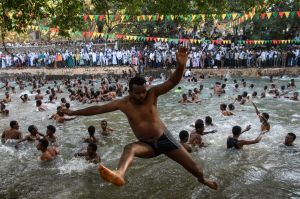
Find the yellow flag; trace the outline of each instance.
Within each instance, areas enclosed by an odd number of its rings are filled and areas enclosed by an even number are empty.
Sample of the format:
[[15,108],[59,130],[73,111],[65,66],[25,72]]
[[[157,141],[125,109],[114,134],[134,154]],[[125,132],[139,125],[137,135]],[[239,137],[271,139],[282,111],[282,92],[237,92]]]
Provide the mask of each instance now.
[[225,19],[227,15],[226,14],[222,14],[221,16],[223,20]]
[[137,36],[133,36],[133,39],[136,40],[137,38]]
[[196,17],[196,15],[194,13],[192,16],[192,20],[194,21]]
[[237,16],[237,13],[232,13],[232,19],[235,20]]
[[291,41],[291,40],[287,40],[289,44]]
[[93,21],[94,19],[94,15],[89,15],[90,20]]
[[93,32],[93,33],[92,37],[96,37],[97,36],[97,32]]
[[137,16],[137,21],[140,21],[141,16]]
[[254,44],[257,44],[259,42],[256,40],[254,40]]
[[160,20],[163,20],[164,19],[164,15],[160,15]]
[[284,13],[287,19],[289,17],[290,13],[291,12],[284,12]]
[[205,15],[203,14],[201,14],[202,19],[205,21]]
[[268,19],[270,19],[270,18],[272,14],[272,12],[267,12],[269,13],[266,13]]
[[215,20],[216,14],[212,14],[213,19]]
[[121,15],[121,21],[124,21],[125,17],[125,15]]
[[174,15],[171,15],[172,22],[174,19]]

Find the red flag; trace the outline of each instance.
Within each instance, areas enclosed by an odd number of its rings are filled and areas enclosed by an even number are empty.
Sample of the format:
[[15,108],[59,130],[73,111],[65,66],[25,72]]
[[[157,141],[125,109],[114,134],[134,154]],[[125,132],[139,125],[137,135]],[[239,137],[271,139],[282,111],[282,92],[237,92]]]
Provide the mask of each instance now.
[[297,16],[300,17],[300,11],[297,11]]
[[284,14],[284,12],[280,12],[278,13],[280,17],[281,18],[282,18]]
[[104,15],[101,15],[98,17],[100,22],[101,21],[104,19]]
[[84,15],[83,17],[85,22],[86,21],[88,17],[88,15]]
[[261,19],[264,19],[266,15],[266,13],[261,13]]

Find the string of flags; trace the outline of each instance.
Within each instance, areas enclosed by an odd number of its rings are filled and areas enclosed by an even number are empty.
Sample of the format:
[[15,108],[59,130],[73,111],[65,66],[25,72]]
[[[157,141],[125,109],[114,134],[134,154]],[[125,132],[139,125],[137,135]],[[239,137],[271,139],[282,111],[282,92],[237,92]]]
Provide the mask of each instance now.
[[177,15],[158,15],[160,14],[154,15],[79,15],[85,22],[92,21],[122,21],[120,22],[127,21],[161,21],[166,20],[173,21],[179,19],[183,20],[196,21],[200,20],[204,21],[209,18],[221,20],[233,20],[240,19],[240,21],[251,20],[254,18],[263,20],[273,18],[287,18],[292,17],[292,18],[296,17],[300,18],[300,11],[286,11],[282,12],[271,12],[257,13],[253,12],[245,13],[235,13],[213,14],[199,14]]
[[[114,34],[104,33],[95,32],[79,31],[74,31],[76,32],[69,31],[71,35],[80,36],[84,37],[86,39],[91,39],[100,38],[107,39],[107,41],[111,42],[116,40],[131,41],[144,42],[142,41],[155,42],[169,42],[180,43],[185,42],[183,43],[199,44],[203,43],[214,44],[230,44],[233,42],[230,40],[207,40],[179,38],[162,37],[144,36],[131,35],[112,33]],[[288,40],[284,39],[286,40],[239,40],[238,39],[237,44],[253,45],[272,44],[300,44],[300,40]],[[44,26],[29,26],[28,29],[37,31],[38,30],[43,31],[57,33],[59,32],[59,28],[52,28]]]

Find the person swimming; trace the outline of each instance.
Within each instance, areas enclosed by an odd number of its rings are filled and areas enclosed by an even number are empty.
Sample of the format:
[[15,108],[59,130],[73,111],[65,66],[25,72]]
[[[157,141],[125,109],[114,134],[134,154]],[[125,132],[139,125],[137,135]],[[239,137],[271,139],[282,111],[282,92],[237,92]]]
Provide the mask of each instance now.
[[245,132],[250,130],[251,128],[251,126],[249,125],[245,128],[246,129],[242,131],[242,128],[239,126],[235,126],[232,128],[232,132],[233,136],[231,137],[230,135],[227,139],[227,147],[228,149],[233,148],[238,149],[242,149],[244,145],[249,145],[259,143],[262,137],[262,132],[256,139],[252,140],[241,140],[240,141],[239,136]]
[[180,144],[190,153],[192,152],[192,148],[188,143],[189,138],[189,134],[188,131],[184,130],[182,130],[182,132],[181,130],[179,134]]
[[57,147],[49,147],[48,149],[49,143],[47,139],[41,139],[36,147],[38,151],[39,149],[42,153],[40,157],[41,160],[44,161],[50,161],[54,159],[58,155],[59,151]]
[[78,153],[77,153],[73,156],[78,157],[84,157],[85,159],[86,160],[92,163],[97,164],[101,162],[101,158],[100,157],[97,153],[96,150],[97,152],[97,145],[94,143],[89,143],[87,147],[87,148],[86,152]]

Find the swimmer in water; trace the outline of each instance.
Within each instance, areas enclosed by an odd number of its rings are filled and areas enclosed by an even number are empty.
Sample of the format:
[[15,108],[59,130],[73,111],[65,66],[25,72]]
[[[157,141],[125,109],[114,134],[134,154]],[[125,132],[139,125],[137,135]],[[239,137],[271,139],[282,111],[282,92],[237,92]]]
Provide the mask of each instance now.
[[242,131],[242,128],[239,126],[234,126],[232,129],[232,131],[233,137],[229,136],[227,140],[227,146],[228,150],[229,148],[242,149],[244,145],[249,145],[259,143],[262,137],[262,132],[256,139],[252,140],[239,140],[239,136],[243,133],[250,130],[251,129],[251,125],[249,125],[245,128],[246,129]]
[[124,176],[129,166],[132,164],[134,157],[147,158],[152,158],[162,154],[164,154],[178,163],[197,178],[199,182],[213,189],[217,189],[218,187],[217,183],[204,177],[203,170],[193,160],[191,156],[172,135],[165,125],[159,117],[157,106],[157,98],[174,88],[180,81],[182,77],[189,52],[186,48],[180,48],[176,54],[177,63],[178,65],[175,71],[173,72],[168,80],[161,84],[156,85],[147,90],[145,78],[137,76],[133,78],[129,81],[129,95],[121,99],[117,99],[103,105],[90,107],[75,111],[65,110],[65,113],[69,115],[78,115],[87,116],[105,113],[120,110],[127,116],[129,123],[138,141],[125,146],[123,153],[120,159],[119,165],[117,171],[112,171],[101,164],[99,168],[100,175],[107,181],[119,186],[123,186],[125,182]]
[[295,141],[296,137],[297,136],[293,133],[288,133],[285,138],[284,145],[287,146],[294,146],[293,143]]
[[102,120],[101,123],[101,127],[100,134],[106,136],[110,134],[110,133],[114,131],[114,129],[108,127],[107,128],[108,124],[106,120]]
[[42,96],[41,92],[39,88],[37,91],[37,94],[35,96],[35,100],[43,100],[43,94]]
[[22,134],[19,130],[19,126],[18,122],[13,120],[13,121],[10,122],[10,129],[4,130],[2,134],[1,138],[6,141],[6,140],[10,139],[17,140],[22,139]]
[[293,101],[299,101],[298,94],[299,96],[298,92],[294,92],[292,97],[284,97],[287,98]]
[[183,94],[182,95],[182,99],[179,100],[178,103],[183,104],[191,103],[193,102],[189,100],[187,94],[185,93]]
[[5,98],[1,101],[4,103],[8,103],[12,101],[11,97],[8,92],[5,92]]
[[84,142],[89,143],[97,143],[98,141],[96,137],[94,136],[95,132],[95,127],[93,126],[89,126],[88,129],[89,136],[88,138],[84,138]]
[[260,120],[261,124],[261,132],[265,133],[270,131],[270,125],[268,121],[269,117],[269,114],[267,113],[261,113],[259,112],[257,107],[255,103],[253,101],[252,103]]
[[43,137],[48,140],[48,142],[52,143],[50,144],[55,144],[57,140],[56,136],[54,135],[56,131],[56,130],[55,126],[51,125],[49,125],[47,126],[46,135]]
[[39,150],[43,153],[42,154],[40,157],[41,160],[44,161],[50,161],[54,159],[58,155],[59,151],[57,147],[49,147],[48,149],[49,143],[47,139],[40,139],[38,144],[37,146],[37,150]]
[[189,138],[189,134],[188,131],[184,130],[182,130],[182,132],[181,130],[179,134],[180,144],[190,153],[192,152],[192,148],[188,143]]
[[230,116],[234,115],[231,111],[227,110],[227,105],[225,104],[220,104],[220,110],[222,115],[225,116]]
[[201,119],[197,119],[195,123],[195,129],[191,132],[189,142],[192,146],[204,147],[205,145],[202,141],[202,137],[200,136],[205,135],[211,133],[215,133],[218,131],[216,130],[215,130],[204,132],[205,129],[203,120]]
[[5,115],[3,116],[8,116],[9,114],[9,110],[7,109],[6,108],[5,104],[2,102],[0,102],[0,114]]
[[85,161],[86,160],[92,163],[97,164],[101,162],[101,158],[100,157],[97,153],[96,150],[97,152],[97,145],[94,143],[89,143],[87,147],[87,148],[86,152],[81,153],[77,153],[76,152],[75,157],[85,157]]
[[36,103],[37,111],[43,112],[41,111],[47,111],[48,110],[46,106],[42,105],[42,101],[41,100],[37,100]]
[[25,95],[21,95],[20,98],[21,99],[23,103],[25,103],[31,100],[29,99],[27,94],[23,94]]
[[28,128],[28,130],[30,134],[26,135],[24,138],[18,141],[15,147],[18,148],[18,144],[25,141],[29,141],[30,142],[35,141],[40,139],[40,136],[44,136],[44,135],[39,133],[37,127],[33,125],[30,125]]

